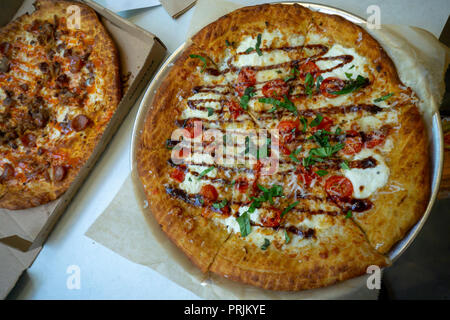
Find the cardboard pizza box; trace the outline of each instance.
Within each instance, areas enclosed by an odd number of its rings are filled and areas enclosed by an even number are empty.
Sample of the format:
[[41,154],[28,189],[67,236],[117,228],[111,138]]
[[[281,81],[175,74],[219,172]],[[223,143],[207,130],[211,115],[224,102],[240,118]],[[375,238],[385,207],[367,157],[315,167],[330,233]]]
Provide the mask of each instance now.
[[[166,53],[166,47],[155,35],[135,25],[91,0],[78,0],[88,5],[96,11],[101,21],[112,37],[119,51],[121,74],[126,81],[123,88],[123,97],[117,109],[97,146],[83,168],[68,190],[58,199],[47,204],[37,207],[24,210],[13,210],[0,209],[0,298],[4,297],[23,271],[30,266],[54,226],[80,187],[101,154],[139,96],[165,57]],[[33,0],[2,0],[0,15],[0,27],[17,17],[25,13],[34,11]]]

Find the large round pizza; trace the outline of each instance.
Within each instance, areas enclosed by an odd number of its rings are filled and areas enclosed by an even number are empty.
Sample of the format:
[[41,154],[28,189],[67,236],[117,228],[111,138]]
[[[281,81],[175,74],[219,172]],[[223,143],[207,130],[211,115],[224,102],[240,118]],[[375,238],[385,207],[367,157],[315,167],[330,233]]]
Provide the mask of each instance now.
[[204,272],[212,272],[233,280],[273,290],[299,290],[325,286],[363,274],[372,265],[383,267],[389,264],[387,253],[423,214],[430,195],[428,142],[424,122],[417,106],[418,99],[413,91],[399,80],[395,66],[378,42],[363,29],[340,17],[312,11],[300,5],[267,4],[242,8],[222,17],[199,32],[177,60],[155,94],[137,148],[138,172],[146,194],[151,212],[170,239]]
[[44,204],[57,198],[67,190],[95,148],[118,105],[121,95],[118,56],[114,43],[92,9],[78,2],[47,0],[38,0],[35,4],[36,9],[33,13],[23,15],[0,29],[0,208],[23,209]]

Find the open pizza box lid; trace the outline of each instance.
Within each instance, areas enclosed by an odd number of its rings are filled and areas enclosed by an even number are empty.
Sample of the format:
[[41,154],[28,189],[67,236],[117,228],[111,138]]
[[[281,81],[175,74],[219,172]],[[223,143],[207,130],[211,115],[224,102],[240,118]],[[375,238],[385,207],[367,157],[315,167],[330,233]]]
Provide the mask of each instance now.
[[[95,10],[99,16],[101,21],[112,37],[118,49],[120,58],[120,66],[123,83],[123,97],[117,109],[97,146],[83,168],[68,190],[57,200],[41,206],[24,210],[13,211],[0,208],[0,298],[4,298],[14,285],[21,273],[29,267],[39,252],[43,243],[64,211],[114,134],[155,72],[166,55],[166,47],[155,35],[133,24],[91,0],[79,0]],[[0,27],[17,17],[25,13],[34,11],[33,0],[2,0],[2,9],[0,13]]]

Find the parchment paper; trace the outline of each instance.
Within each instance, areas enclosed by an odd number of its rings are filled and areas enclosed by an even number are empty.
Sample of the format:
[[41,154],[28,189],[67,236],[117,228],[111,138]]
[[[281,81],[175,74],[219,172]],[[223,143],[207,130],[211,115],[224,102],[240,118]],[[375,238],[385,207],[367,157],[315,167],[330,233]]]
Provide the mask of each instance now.
[[[145,219],[141,210],[148,210],[139,182],[133,172],[126,180],[117,195],[109,206],[87,231],[87,236],[134,262],[148,266],[181,286],[206,299],[360,299],[376,299],[378,290],[368,290],[366,285],[367,276],[351,279],[330,287],[298,292],[273,292],[234,282],[212,274],[203,275],[187,258],[163,233],[154,219]],[[450,56],[449,49],[440,43],[431,33],[415,27],[383,25],[382,30],[369,31],[381,43],[396,65],[401,79],[407,86],[411,86],[421,98],[421,108],[425,116],[429,117],[436,112],[445,90],[444,75]],[[234,3],[216,0],[213,7],[208,0],[198,0],[188,35],[192,35],[205,25],[241,6]]]

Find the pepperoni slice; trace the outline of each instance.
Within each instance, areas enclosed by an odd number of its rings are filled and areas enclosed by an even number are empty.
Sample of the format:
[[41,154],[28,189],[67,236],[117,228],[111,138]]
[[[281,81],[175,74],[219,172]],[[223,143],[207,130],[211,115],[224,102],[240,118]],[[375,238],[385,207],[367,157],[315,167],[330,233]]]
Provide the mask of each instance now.
[[235,87],[237,91],[239,96],[243,96],[246,88],[249,87],[254,86],[256,82],[256,72],[252,69],[248,67],[243,67],[245,68],[242,68],[238,76],[237,83]]
[[170,173],[170,177],[175,180],[181,183],[182,182],[183,182],[185,178],[185,174],[183,169],[181,168],[174,168]]
[[358,153],[362,150],[363,145],[363,141],[362,138],[358,132],[354,130],[350,130],[346,132],[345,148],[344,146],[343,151],[343,153],[347,155],[352,155]]
[[280,210],[276,208],[272,207],[261,217],[261,224],[266,227],[277,227],[280,225],[281,219],[281,210]]
[[286,96],[289,92],[289,87],[287,83],[283,80],[279,79],[275,79],[275,80],[270,81],[265,84],[262,89],[262,92],[264,96],[269,97],[280,99],[282,99],[285,94]]
[[335,175],[328,178],[325,183],[325,189],[328,195],[333,198],[339,200],[349,200],[353,193],[353,186],[351,182],[347,177]]
[[323,95],[329,98],[333,98],[337,97],[337,95],[332,93],[333,92],[339,91],[343,89],[345,85],[344,81],[336,77],[329,77],[325,79],[324,79],[321,84],[320,86],[320,90]]
[[310,61],[307,62],[299,66],[300,77],[304,79],[309,72],[314,78],[319,74],[321,70],[320,69],[314,62]]
[[225,102],[225,104],[228,108],[230,113],[231,113],[232,118],[235,120],[244,112],[240,105],[235,101],[233,100],[229,100]]
[[216,189],[213,185],[208,184],[201,187],[200,193],[206,203],[212,203],[216,201],[218,197],[218,193]]
[[235,188],[241,193],[246,193],[249,185],[248,180],[244,177],[240,177],[236,179],[235,184]]
[[374,132],[369,134],[366,136],[365,146],[370,149],[375,147],[383,143],[386,137],[384,134],[378,132]]
[[281,121],[277,126],[277,128],[280,132],[281,140],[286,143],[288,143],[294,140],[296,132],[297,132],[299,124],[299,120],[297,119],[296,121],[288,120]]

